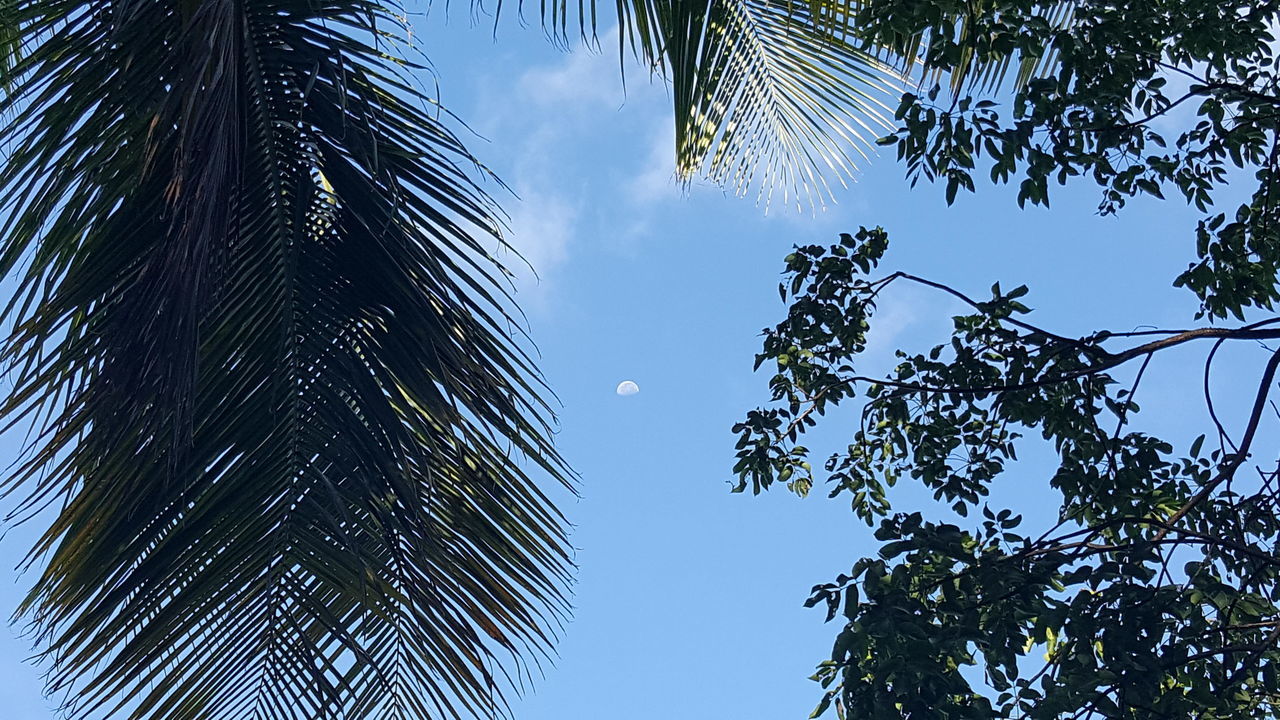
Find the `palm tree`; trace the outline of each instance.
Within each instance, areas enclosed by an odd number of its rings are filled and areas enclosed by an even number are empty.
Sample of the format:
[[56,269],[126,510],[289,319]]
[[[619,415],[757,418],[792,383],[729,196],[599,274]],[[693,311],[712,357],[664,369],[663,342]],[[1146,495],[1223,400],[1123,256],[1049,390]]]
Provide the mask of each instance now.
[[[48,687],[73,717],[187,718],[416,718],[503,714],[503,692],[545,654],[567,609],[564,589],[572,567],[564,520],[543,489],[575,480],[550,440],[553,418],[545,389],[519,337],[502,270],[485,249],[501,233],[500,212],[479,185],[486,173],[448,128],[448,118],[415,86],[396,10],[373,0],[12,0],[0,3],[3,168],[0,270],[17,283],[4,315],[13,329],[0,347],[14,387],[2,410],[10,427],[31,428],[30,443],[4,486],[20,500],[14,519],[53,518],[29,557],[41,570],[18,614],[29,622],[51,672]],[[824,179],[849,170],[860,141],[875,135],[876,99],[891,73],[823,21],[843,4],[773,0],[640,0],[617,5],[623,46],[672,83],[680,170],[735,186],[822,191]],[[548,3],[548,25],[563,33],[577,16]]]

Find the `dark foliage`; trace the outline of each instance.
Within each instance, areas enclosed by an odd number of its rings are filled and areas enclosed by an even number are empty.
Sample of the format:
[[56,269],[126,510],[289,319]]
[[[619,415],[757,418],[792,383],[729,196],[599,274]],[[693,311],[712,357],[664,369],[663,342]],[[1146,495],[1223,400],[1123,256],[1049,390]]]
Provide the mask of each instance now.
[[15,329],[2,348],[15,387],[3,409],[12,422],[33,421],[37,439],[7,486],[26,493],[24,513],[56,505],[56,516],[31,556],[48,560],[20,612],[32,621],[53,671],[50,688],[76,717],[419,717],[491,712],[501,704],[500,673],[510,654],[544,650],[565,602],[562,589],[570,566],[562,519],[530,477],[533,470],[567,483],[569,475],[548,441],[548,412],[527,357],[511,340],[507,304],[481,238],[498,233],[493,206],[471,179],[474,162],[419,93],[382,54],[396,27],[381,7],[359,1],[25,2],[17,11],[28,48],[4,78],[6,97],[3,271],[21,277],[6,317]]

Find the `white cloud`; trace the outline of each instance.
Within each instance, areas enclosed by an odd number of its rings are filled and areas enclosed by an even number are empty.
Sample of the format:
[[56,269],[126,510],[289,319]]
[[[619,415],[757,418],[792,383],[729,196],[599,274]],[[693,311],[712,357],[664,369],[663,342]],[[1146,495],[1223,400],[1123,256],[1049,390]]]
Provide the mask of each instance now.
[[864,355],[880,362],[890,359],[893,351],[897,346],[896,342],[919,318],[917,310],[928,302],[921,293],[908,291],[886,296],[879,302],[870,322],[871,327]]
[[578,210],[558,194],[532,191],[521,193],[512,210],[507,241],[519,257],[511,253],[501,259],[516,276],[515,282],[523,297],[528,298],[530,292],[548,280],[567,259],[578,215]]
[[[573,257],[579,237],[598,231],[597,224],[608,226],[610,243],[648,233],[649,217],[661,200],[678,197],[680,190],[674,178],[674,137],[663,87],[647,85],[645,73],[628,69],[625,91],[617,56],[618,36],[616,28],[601,35],[598,51],[584,46],[517,74],[485,76],[482,109],[474,115],[490,120],[483,132],[507,150],[504,161],[494,168],[511,182],[516,198],[503,201],[510,215],[507,239],[515,253],[499,255],[514,275],[519,302],[528,310],[543,312],[555,303],[558,273]],[[611,148],[639,151],[629,159]],[[617,168],[600,164],[607,159]]]
[[[860,369],[873,373],[886,372],[896,365],[895,350],[901,348],[908,352],[918,352],[946,339],[950,326],[950,316],[956,308],[947,300],[940,297],[931,290],[899,281],[877,298],[877,306],[870,320],[870,330],[866,349],[862,355],[863,363]],[[912,340],[908,347],[903,347],[904,340]],[[916,346],[916,342],[924,342],[924,347]]]
[[604,51],[579,46],[566,55],[563,61],[552,65],[532,68],[520,78],[518,85],[520,94],[537,104],[571,111],[576,106],[604,105],[621,106],[624,96],[617,56],[611,53],[618,43],[617,29],[613,28],[600,39],[599,47]]
[[[564,172],[557,158],[562,153],[571,151],[572,134],[566,120],[621,100],[619,79],[610,76],[607,58],[580,47],[553,63],[530,69],[518,77],[501,80],[489,100],[495,112],[483,113],[501,120],[490,132],[516,140],[509,171],[517,198],[507,203],[511,214],[507,239],[512,251],[499,255],[514,276],[521,303],[530,309],[546,306],[550,287],[559,268],[568,260],[580,220],[579,207],[565,191]],[[520,113],[510,112],[518,106]]]
[[970,308],[954,298],[931,289],[899,280],[877,297],[877,306],[869,322],[870,328],[866,349],[854,363],[860,372],[874,376],[887,374],[899,363],[894,352],[901,350],[909,354],[926,352],[937,344],[945,344],[953,331],[952,316],[972,312]]
[[635,205],[647,205],[663,199],[672,199],[678,196],[680,190],[675,173],[675,139],[673,123],[670,118],[665,118],[652,135],[647,156],[640,168],[626,185],[629,199]]

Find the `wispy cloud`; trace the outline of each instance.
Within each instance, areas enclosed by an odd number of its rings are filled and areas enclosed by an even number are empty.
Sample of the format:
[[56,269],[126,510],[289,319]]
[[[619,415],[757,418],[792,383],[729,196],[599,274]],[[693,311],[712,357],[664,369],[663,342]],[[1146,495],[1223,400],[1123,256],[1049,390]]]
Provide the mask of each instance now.
[[[616,56],[585,47],[580,47],[567,54],[562,62],[528,70],[521,77],[518,83],[518,90],[523,97],[538,105],[581,111],[588,106],[619,107],[625,99]],[[601,49],[617,47],[617,28],[607,32],[600,42]]]
[[516,197],[504,203],[510,214],[506,239],[511,247],[498,256],[512,273],[521,304],[532,313],[546,311],[551,305],[550,291],[562,266],[567,262],[582,221],[581,199],[573,193],[574,169],[563,160],[574,151],[573,141],[595,114],[621,104],[622,92],[615,65],[611,73],[607,59],[587,48],[579,48],[551,62],[512,76],[485,77],[486,95],[480,116],[492,119],[485,131],[507,153],[501,173],[510,183]]
[[514,73],[489,72],[477,78],[478,108],[468,116],[485,119],[479,130],[493,142],[489,150],[503,153],[493,166],[517,195],[502,202],[510,214],[508,242],[523,259],[509,253],[503,259],[514,275],[520,303],[533,313],[553,312],[561,286],[558,280],[592,237],[593,247],[627,255],[637,249],[650,234],[653,219],[668,203],[681,199],[682,190],[675,177],[674,134],[669,98],[662,83],[651,83],[642,68],[628,67],[625,88],[617,54],[618,36],[616,28],[602,34],[598,49],[583,47]]
[[523,298],[533,297],[537,300],[542,293],[536,292],[566,261],[579,216],[579,211],[560,194],[528,191],[514,204],[510,219],[509,241],[515,252],[499,253],[499,258],[515,276],[515,283]]
[[651,137],[648,154],[639,169],[626,185],[628,198],[632,204],[641,206],[648,205],[660,200],[676,198],[680,191],[676,176],[674,152],[675,144],[674,128],[670,119],[664,119],[656,128]]
[[[510,254],[503,259],[515,275],[521,303],[538,313],[553,306],[557,275],[571,262],[580,236],[600,234],[598,224],[609,223],[611,239],[648,224],[643,217],[660,199],[677,197],[679,190],[674,180],[673,135],[669,120],[659,121],[668,111],[662,88],[636,82],[624,87],[616,53],[618,37],[616,27],[600,36],[599,50],[582,46],[552,61],[510,76],[487,76],[481,117],[491,118],[486,134],[507,151],[499,173],[509,181],[517,199],[505,203],[510,213],[508,241],[523,259]],[[632,127],[653,128],[650,136],[625,133]],[[638,158],[627,157],[637,147],[649,150]]]

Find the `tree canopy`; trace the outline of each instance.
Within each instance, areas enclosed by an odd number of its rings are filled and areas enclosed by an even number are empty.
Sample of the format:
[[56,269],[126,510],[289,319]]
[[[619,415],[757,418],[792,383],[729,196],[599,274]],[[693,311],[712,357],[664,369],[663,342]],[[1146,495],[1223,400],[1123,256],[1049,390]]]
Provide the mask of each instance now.
[[[919,54],[926,68],[920,91],[904,94],[895,114],[897,129],[880,142],[895,150],[911,179],[938,182],[948,203],[983,182],[1015,185],[1017,202],[1048,205],[1055,185],[1080,182],[1100,189],[1099,212],[1117,213],[1138,194],[1187,202],[1202,215],[1187,242],[1189,265],[1170,281],[1196,295],[1200,309],[1181,327],[1061,334],[1034,321],[1029,288],[995,286],[983,297],[909,272],[876,273],[890,243],[881,227],[843,235],[836,244],[799,246],[786,260],[787,317],[767,332],[756,365],[771,368],[771,401],[736,425],[738,490],[763,491],[778,482],[801,494],[823,486],[874,527],[879,551],[856,561],[849,572],[814,587],[810,601],[840,625],[831,653],[814,676],[824,689],[815,717],[831,711],[841,718],[1271,718],[1280,700],[1280,461],[1266,441],[1278,423],[1274,402],[1279,340],[1280,200],[1280,95],[1274,2],[1157,0],[1135,3],[984,0],[965,4],[871,0],[857,4],[855,27],[873,42]],[[900,352],[892,369],[866,369],[862,362],[878,299],[902,284],[918,285],[962,304],[949,338],[926,353]],[[1206,426],[1193,442],[1144,433],[1138,401],[1144,374],[1178,347],[1201,349],[1204,386],[1189,388],[1180,401],[1204,403]],[[992,487],[1016,467],[1023,474],[1042,472],[1057,508],[1048,522],[1034,523],[991,498]],[[1221,411],[1213,362],[1221,347],[1241,342],[1259,346],[1255,375],[1232,377],[1227,389],[1241,393],[1239,417]],[[858,418],[846,449],[821,455],[802,444],[806,433],[838,405],[855,405]],[[906,513],[895,509],[895,484],[923,485],[939,503],[936,510]],[[1052,467],[1019,462],[1018,449],[1042,441],[1052,451]]]

